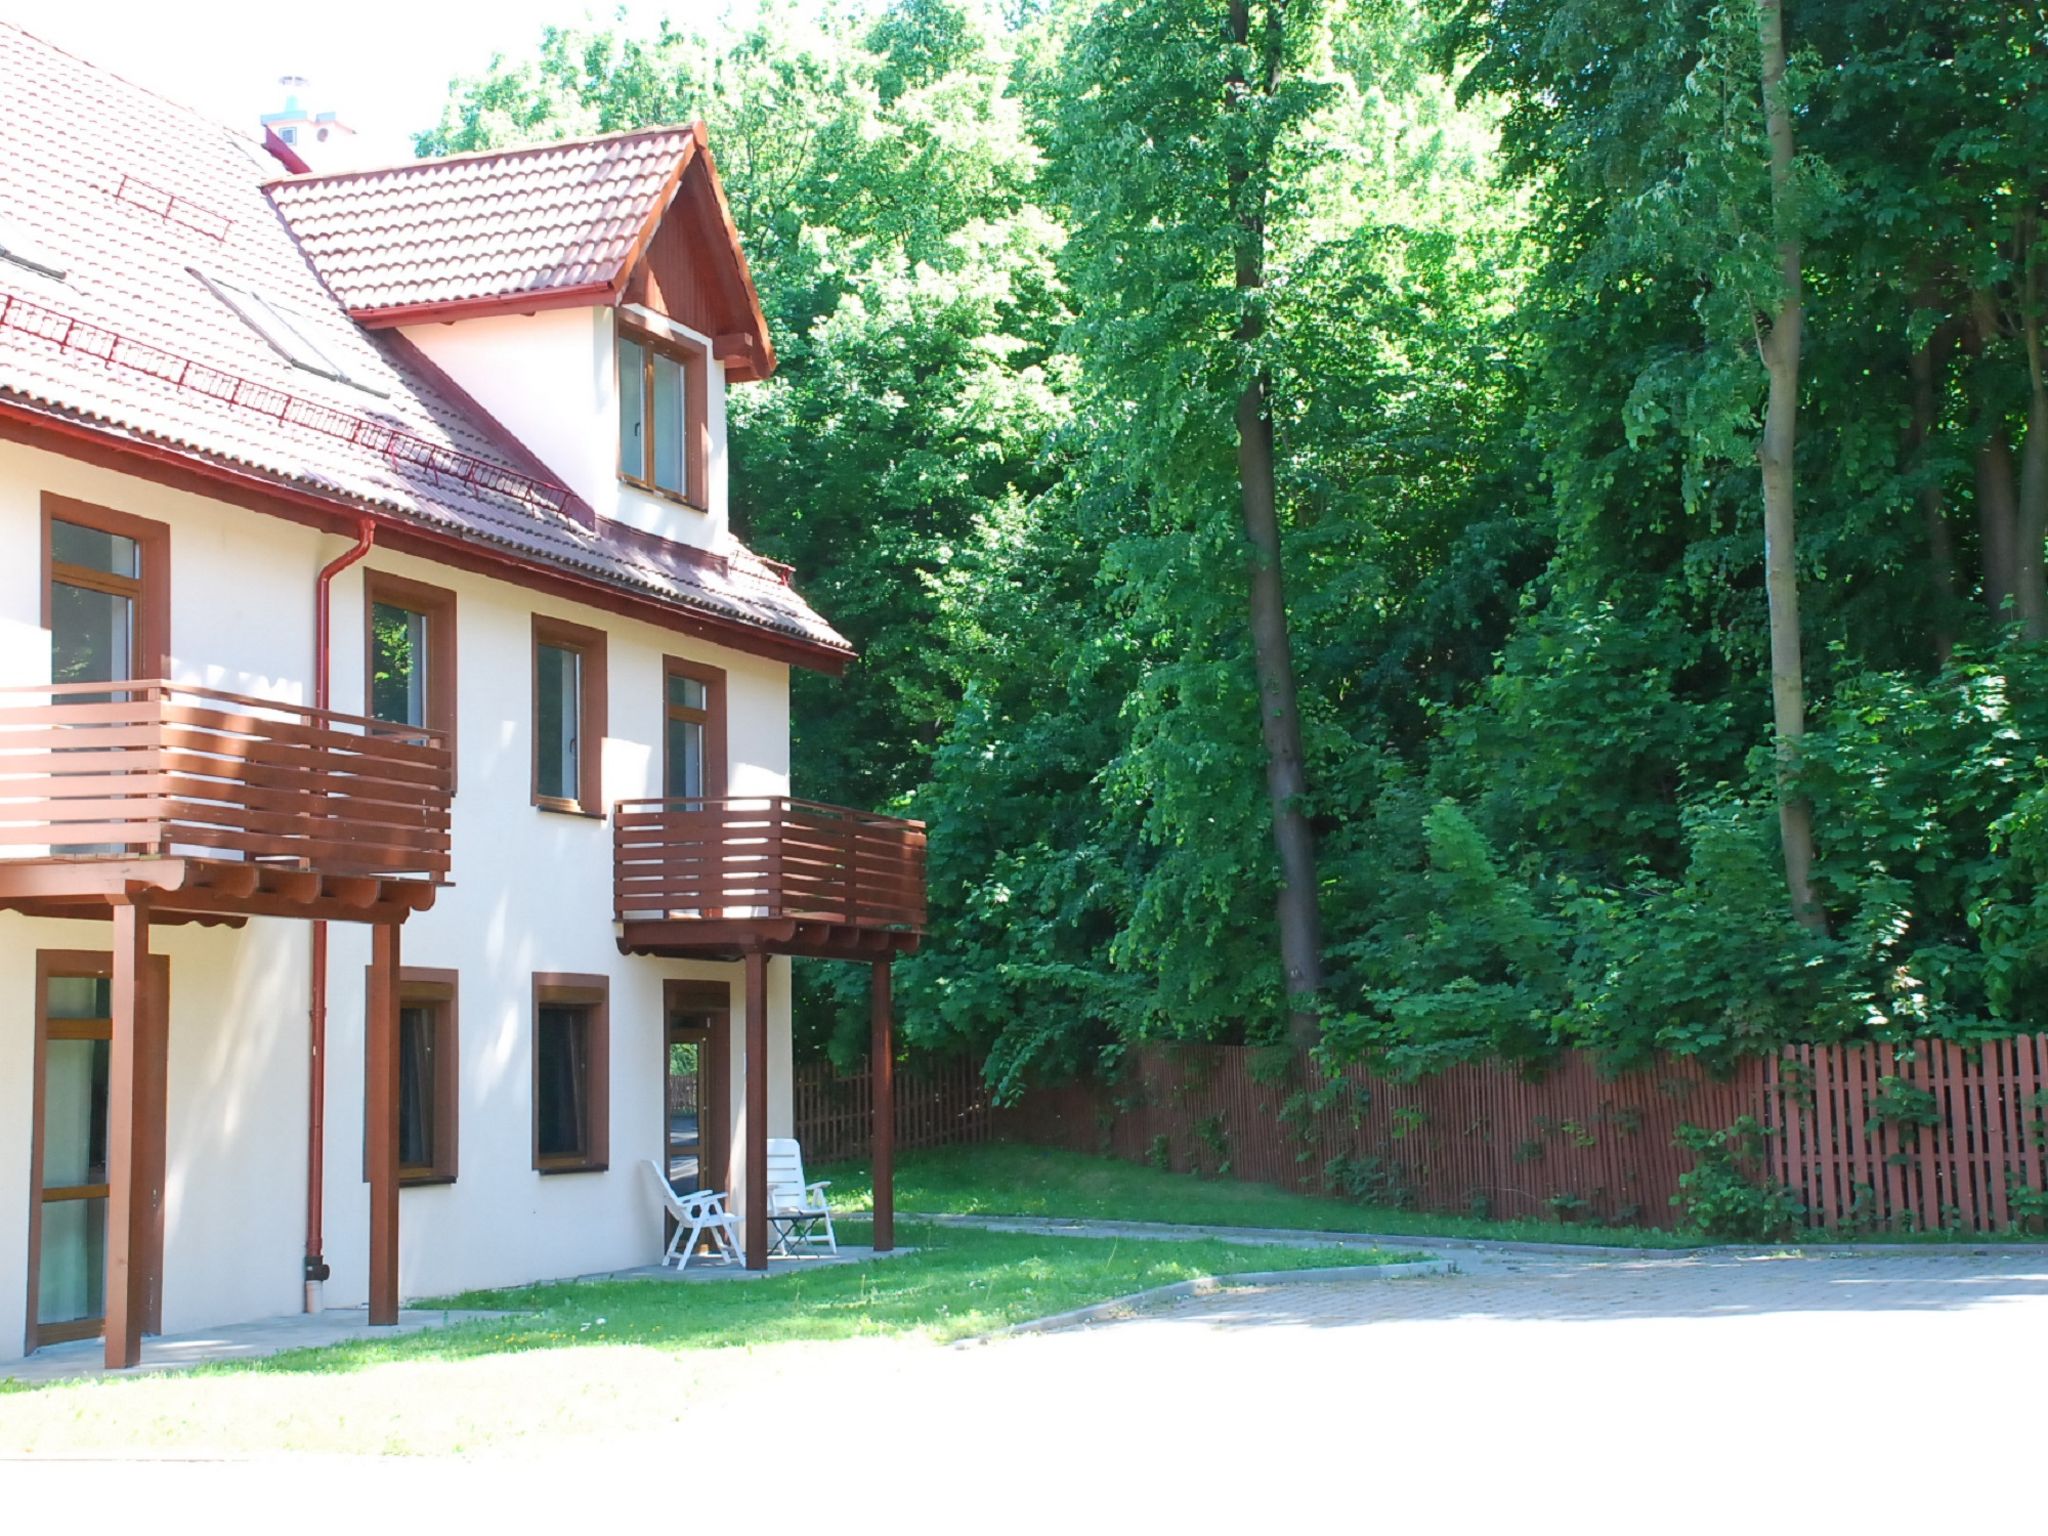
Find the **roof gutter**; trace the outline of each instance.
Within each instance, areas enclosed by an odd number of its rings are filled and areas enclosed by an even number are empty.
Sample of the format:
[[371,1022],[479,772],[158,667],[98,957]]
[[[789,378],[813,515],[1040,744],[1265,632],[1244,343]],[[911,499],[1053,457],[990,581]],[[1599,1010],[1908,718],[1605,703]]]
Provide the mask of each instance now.
[[[315,1315],[323,1309],[322,1285],[331,1272],[324,1260],[324,1206],[325,1060],[327,1025],[328,923],[323,919],[312,922],[309,976],[309,1101],[304,1272],[306,1313]],[[365,517],[358,526],[355,544],[318,571],[315,595],[315,708],[324,711],[331,707],[331,584],[335,577],[370,554],[376,540],[376,523]]]
[[486,296],[471,299],[427,301],[397,306],[349,308],[349,318],[366,328],[375,329],[559,309],[601,307],[615,302],[620,290],[620,282],[611,280],[534,293]]
[[[190,453],[92,426],[0,397],[0,437],[40,434],[60,441],[44,445],[78,458],[91,458],[95,449],[157,466],[156,478],[173,482],[180,474],[226,488],[237,505],[346,535],[367,518],[377,525],[383,543],[396,550],[421,553],[452,565],[528,586],[542,586],[570,598],[731,648],[839,677],[857,654],[646,596],[556,566],[521,560],[480,541],[465,538],[256,473],[235,470]],[[21,422],[29,433],[7,431],[6,422]]]

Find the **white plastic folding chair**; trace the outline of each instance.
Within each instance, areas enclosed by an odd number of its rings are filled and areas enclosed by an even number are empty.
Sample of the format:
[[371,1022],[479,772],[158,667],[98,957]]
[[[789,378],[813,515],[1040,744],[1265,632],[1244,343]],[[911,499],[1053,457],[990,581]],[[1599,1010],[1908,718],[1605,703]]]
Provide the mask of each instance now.
[[712,1245],[712,1257],[725,1264],[740,1263],[742,1258],[734,1217],[727,1211],[724,1192],[702,1191],[680,1194],[674,1189],[653,1159],[642,1164],[656,1186],[667,1214],[675,1221],[676,1229],[661,1262],[664,1267],[672,1262],[679,1272],[685,1269],[701,1238],[708,1236]]
[[773,1251],[788,1255],[796,1245],[820,1247],[836,1255],[836,1238],[824,1192],[830,1181],[806,1181],[799,1143],[791,1138],[768,1138],[767,1143],[768,1181],[768,1222],[774,1233]]

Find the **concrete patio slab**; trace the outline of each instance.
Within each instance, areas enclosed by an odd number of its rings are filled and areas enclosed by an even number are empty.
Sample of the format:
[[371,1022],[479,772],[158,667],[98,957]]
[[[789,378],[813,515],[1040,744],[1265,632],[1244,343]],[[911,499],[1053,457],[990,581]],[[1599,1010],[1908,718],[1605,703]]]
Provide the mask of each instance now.
[[[497,1312],[407,1308],[394,1327],[370,1330],[366,1308],[353,1308],[284,1316],[186,1333],[144,1339],[141,1363],[131,1371],[112,1374],[126,1376],[181,1370],[204,1364],[256,1359],[288,1351],[400,1334],[505,1315]],[[48,1346],[23,1359],[0,1363],[0,1378],[38,1384],[106,1376],[103,1342],[95,1338]]]

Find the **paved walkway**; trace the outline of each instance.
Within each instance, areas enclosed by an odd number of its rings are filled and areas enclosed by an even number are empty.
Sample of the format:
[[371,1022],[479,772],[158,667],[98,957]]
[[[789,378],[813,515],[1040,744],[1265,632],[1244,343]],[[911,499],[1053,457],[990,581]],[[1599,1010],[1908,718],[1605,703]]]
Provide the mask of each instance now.
[[1171,1241],[1205,1238],[1233,1244],[1306,1248],[1362,1247],[1424,1252],[1458,1260],[1462,1268],[1483,1260],[1559,1259],[1579,1262],[1708,1254],[1726,1257],[1780,1257],[1790,1252],[1809,1254],[1959,1254],[2048,1261],[2048,1243],[1988,1242],[1722,1245],[1707,1248],[1667,1249],[1560,1242],[1531,1242],[1274,1228],[1048,1217],[926,1214],[898,1216],[902,1220],[1035,1235]]
[[[145,1337],[141,1363],[130,1374],[160,1373],[213,1363],[260,1358],[289,1350],[338,1344],[371,1337],[366,1308],[332,1309],[316,1314],[295,1314],[188,1333]],[[104,1376],[104,1341],[95,1338],[44,1347],[28,1357],[0,1363],[0,1379],[39,1383]],[[376,1330],[380,1337],[502,1315],[490,1312],[406,1308],[393,1328]]]

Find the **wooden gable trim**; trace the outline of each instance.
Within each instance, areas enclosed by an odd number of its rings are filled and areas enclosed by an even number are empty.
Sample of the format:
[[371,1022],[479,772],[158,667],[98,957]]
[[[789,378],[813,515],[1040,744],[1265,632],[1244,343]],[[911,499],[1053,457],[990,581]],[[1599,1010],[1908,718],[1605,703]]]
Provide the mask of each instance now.
[[[684,158],[683,174],[641,240],[620,284],[621,302],[641,305],[695,331],[715,337],[714,354],[726,366],[728,383],[764,379],[774,371],[775,359],[765,319],[737,228],[719,180],[703,124],[696,125],[696,153]],[[657,268],[663,261],[687,265],[695,282],[709,290],[706,314],[677,313],[679,294],[665,292]]]

